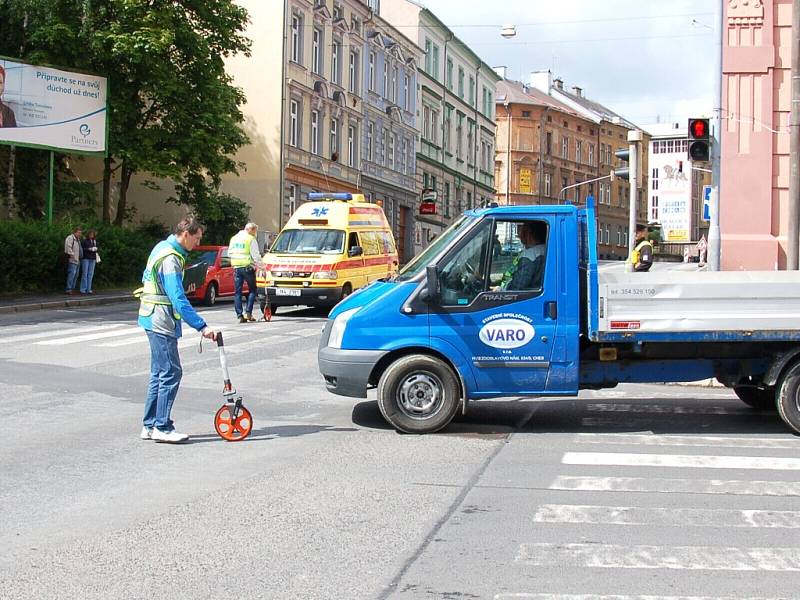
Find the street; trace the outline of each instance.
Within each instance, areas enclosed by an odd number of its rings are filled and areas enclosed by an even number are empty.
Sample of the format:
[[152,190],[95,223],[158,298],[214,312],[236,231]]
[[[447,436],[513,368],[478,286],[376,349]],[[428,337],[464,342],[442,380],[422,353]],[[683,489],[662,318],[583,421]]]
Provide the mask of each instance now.
[[464,598],[555,600],[702,598],[800,598],[800,442],[772,412],[753,412],[725,388],[631,384],[610,390],[583,392],[578,399],[541,401],[510,399],[476,402],[440,435],[399,435],[383,422],[373,396],[358,401],[327,393],[315,360],[324,313],[305,309],[282,309],[270,323],[236,324],[230,300],[201,311],[212,328],[223,330],[232,379],[254,417],[253,433],[244,443],[225,443],[213,430],[213,415],[221,403],[222,383],[216,346],[187,330],[181,344],[184,378],[173,413],[178,429],[192,436],[184,445],[159,444],[138,439],[149,368],[148,340],[137,326],[135,303],[0,315],[0,378],[5,390],[0,448],[0,598],[301,598],[305,599]]

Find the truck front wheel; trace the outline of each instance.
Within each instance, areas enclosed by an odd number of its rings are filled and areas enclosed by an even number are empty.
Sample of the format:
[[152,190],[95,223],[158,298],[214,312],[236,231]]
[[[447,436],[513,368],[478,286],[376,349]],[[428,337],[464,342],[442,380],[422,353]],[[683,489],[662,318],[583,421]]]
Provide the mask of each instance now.
[[797,433],[800,434],[800,361],[791,366],[781,379],[778,390],[777,401],[777,407],[780,415],[784,422]]
[[386,421],[401,432],[418,434],[435,432],[447,426],[456,414],[460,398],[460,388],[456,376],[448,365],[436,357],[425,355],[411,355],[399,359],[390,365],[380,378],[377,390],[378,406]]

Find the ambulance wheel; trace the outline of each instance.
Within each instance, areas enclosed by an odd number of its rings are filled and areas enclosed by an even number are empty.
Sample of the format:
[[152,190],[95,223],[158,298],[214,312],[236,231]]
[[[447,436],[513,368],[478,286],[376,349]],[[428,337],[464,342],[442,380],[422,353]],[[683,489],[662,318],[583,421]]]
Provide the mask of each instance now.
[[740,381],[739,384],[733,387],[734,392],[742,402],[755,409],[760,410],[775,410],[776,406],[776,393],[774,387],[768,387],[764,389],[757,387],[757,381],[751,378]]
[[339,301],[343,300],[353,292],[352,287],[350,283],[345,283],[342,288],[341,296]]
[[784,421],[795,433],[800,434],[800,362],[796,362],[788,369],[782,377],[778,385],[777,402],[778,411],[781,417]]
[[227,441],[241,441],[248,437],[252,430],[253,424],[252,416],[249,410],[243,406],[240,407],[237,417],[233,419],[230,409],[230,405],[226,404],[219,408],[215,415],[214,422],[215,429],[218,435]]
[[454,417],[458,409],[460,397],[460,387],[456,376],[448,365],[438,358],[425,355],[410,355],[397,360],[388,367],[381,377],[377,389],[378,406],[386,421],[401,432],[418,434],[435,432],[447,426]]
[[211,306],[215,305],[217,297],[217,288],[216,284],[212,282],[208,286],[204,298],[204,304],[207,306]]

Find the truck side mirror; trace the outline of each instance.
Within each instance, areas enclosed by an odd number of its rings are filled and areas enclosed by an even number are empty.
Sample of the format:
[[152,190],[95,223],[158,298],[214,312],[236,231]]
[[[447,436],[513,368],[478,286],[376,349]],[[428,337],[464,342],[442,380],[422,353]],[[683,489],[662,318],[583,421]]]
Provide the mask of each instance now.
[[427,300],[435,302],[439,300],[441,292],[439,274],[437,266],[433,265],[429,265],[426,267],[427,287]]
[[352,246],[348,251],[348,256],[351,257],[361,256],[363,253],[363,248],[360,246]]

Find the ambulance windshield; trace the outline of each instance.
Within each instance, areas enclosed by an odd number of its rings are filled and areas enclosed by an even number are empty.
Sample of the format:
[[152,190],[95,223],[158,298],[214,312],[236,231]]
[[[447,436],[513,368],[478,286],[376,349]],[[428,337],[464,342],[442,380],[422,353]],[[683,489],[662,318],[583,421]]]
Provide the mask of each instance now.
[[344,231],[325,229],[289,229],[281,232],[271,248],[271,253],[288,254],[342,254],[345,236]]

